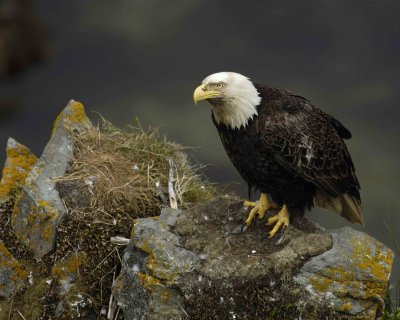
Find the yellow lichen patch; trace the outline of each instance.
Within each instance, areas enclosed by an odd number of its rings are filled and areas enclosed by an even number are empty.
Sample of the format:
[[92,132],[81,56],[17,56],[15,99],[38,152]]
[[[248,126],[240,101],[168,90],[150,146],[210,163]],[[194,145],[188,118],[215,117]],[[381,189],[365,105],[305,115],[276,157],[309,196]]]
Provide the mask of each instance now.
[[[48,202],[41,200],[31,204],[29,208],[21,194],[15,202],[14,205],[12,215],[12,225],[18,238],[29,248],[34,252],[37,257],[41,257],[52,249],[54,245],[54,241],[58,224],[60,219],[60,215],[57,209],[52,206]],[[24,207],[24,210],[19,210]]]
[[160,261],[162,262],[156,260],[153,255],[150,255],[147,259],[146,267],[155,275],[157,275],[157,277],[167,281],[168,284],[168,282],[172,282],[175,277],[175,274],[169,269],[171,269],[169,265],[163,261]]
[[143,240],[140,245],[136,242],[135,241],[135,246],[139,248],[146,253],[150,255],[154,254],[153,253],[153,251],[147,243],[147,241]]
[[13,272],[11,280],[15,283],[26,280],[28,275],[27,273],[19,263],[15,260],[2,241],[0,241],[0,268],[3,269],[9,269]]
[[359,238],[353,236],[352,241],[354,248],[352,256],[352,259],[361,270],[367,271],[371,273],[374,277],[376,279],[387,283],[393,261],[393,255],[390,251],[386,250],[384,246],[380,243],[374,239],[372,240],[375,248],[375,252],[372,251],[372,246],[366,246],[362,244]]
[[43,227],[43,229],[41,233],[44,240],[51,240],[55,232],[53,227],[52,224],[48,223]]
[[59,125],[60,121],[62,120],[65,122],[66,126],[87,122],[88,119],[85,112],[84,107],[80,102],[72,101],[68,104],[67,108],[69,109],[63,111],[59,114],[54,122],[52,131],[51,136],[53,136],[56,129]]
[[[157,277],[167,281],[168,282],[172,282],[176,275],[174,273],[171,269],[170,265],[163,261],[159,261],[155,258],[153,249],[148,245],[147,241],[143,240],[140,244],[136,240],[134,243],[135,246],[143,251],[148,254],[146,265],[153,275],[156,275]],[[159,249],[163,249],[162,244],[158,244]]]
[[87,257],[87,253],[83,251],[77,253],[73,253],[68,256],[67,257],[56,262],[52,269],[52,275],[55,276],[61,280],[65,280],[68,277],[75,277],[79,273],[79,269],[85,262]]
[[351,302],[347,302],[343,304],[338,307],[338,310],[342,312],[351,311],[353,307],[352,306]]
[[145,289],[149,291],[157,294],[162,302],[168,302],[170,299],[172,295],[171,289],[170,289],[163,284],[160,280],[147,274],[141,272],[137,272],[136,274],[141,283],[141,284]]
[[56,218],[58,216],[57,211],[57,209],[53,207],[50,203],[44,200],[38,200],[37,199],[36,204],[32,205],[30,215],[34,215],[37,218],[42,221]]
[[138,277],[142,285],[148,290],[154,290],[154,287],[157,286],[162,286],[161,282],[158,279],[146,274],[141,272],[137,272],[136,274]]
[[[362,305],[366,307],[372,302],[380,301],[387,291],[388,279],[393,261],[393,253],[385,248],[383,245],[374,239],[371,240],[354,236],[349,240],[352,244],[352,252],[342,252],[344,261],[350,260],[351,266],[338,265],[327,267],[323,270],[321,274],[311,277],[310,282],[314,289],[319,293],[332,292],[338,297],[344,299],[350,297],[359,301]],[[349,301],[339,307],[341,311],[351,311],[353,307]]]
[[15,142],[15,143],[7,145],[7,158],[6,163],[3,170],[2,177],[0,184],[0,199],[7,199],[11,196],[15,196],[16,194],[24,184],[27,176],[36,162],[37,160],[36,156],[31,153],[29,149],[22,145]]

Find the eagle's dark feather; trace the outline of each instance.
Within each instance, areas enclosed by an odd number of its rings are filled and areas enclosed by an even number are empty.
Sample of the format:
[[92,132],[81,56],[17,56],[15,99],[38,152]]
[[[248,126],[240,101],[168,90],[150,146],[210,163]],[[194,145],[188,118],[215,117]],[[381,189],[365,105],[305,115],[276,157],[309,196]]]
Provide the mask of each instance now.
[[302,215],[306,208],[310,209],[315,203],[323,207],[333,209],[352,222],[362,223],[360,192],[360,186],[356,177],[353,163],[343,139],[351,139],[351,133],[337,120],[310,103],[307,99],[290,93],[286,91],[259,84],[254,84],[262,99],[260,104],[257,108],[258,114],[246,126],[239,129],[232,129],[223,124],[219,124],[213,119],[225,148],[234,165],[249,185],[269,194],[274,202],[280,205],[287,204],[289,209],[293,213]]

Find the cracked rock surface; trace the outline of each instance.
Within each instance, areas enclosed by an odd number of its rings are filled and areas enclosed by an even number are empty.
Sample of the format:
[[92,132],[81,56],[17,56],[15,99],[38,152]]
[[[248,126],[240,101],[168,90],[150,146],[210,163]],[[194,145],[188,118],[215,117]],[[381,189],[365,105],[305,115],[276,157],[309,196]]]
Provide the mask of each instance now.
[[[127,319],[254,319],[276,315],[277,319],[286,319],[300,316],[305,319],[326,318],[331,319],[363,315],[367,318],[380,313],[394,254],[390,250],[364,233],[347,228],[327,232],[305,220],[294,221],[282,238],[268,239],[265,224],[261,221],[244,232],[240,232],[240,227],[246,214],[239,200],[229,197],[221,197],[209,203],[201,204],[189,210],[163,209],[159,218],[138,219],[133,227],[131,241],[125,253],[122,272],[114,287],[114,293]],[[361,288],[359,296],[354,294],[355,286]],[[360,248],[365,248],[370,254],[368,258]],[[361,307],[370,306],[364,315]],[[356,283],[349,281],[354,275]],[[346,269],[348,273],[338,274]]]
[[57,227],[66,213],[66,209],[55,187],[56,179],[63,176],[68,168],[73,154],[73,149],[72,132],[85,130],[92,125],[90,121],[86,116],[83,105],[78,102],[71,100],[55,121],[53,131],[50,139],[38,161],[35,164],[27,177],[20,197],[16,200],[13,211],[12,224],[16,234],[35,254],[36,258],[39,259],[49,252],[54,249]]

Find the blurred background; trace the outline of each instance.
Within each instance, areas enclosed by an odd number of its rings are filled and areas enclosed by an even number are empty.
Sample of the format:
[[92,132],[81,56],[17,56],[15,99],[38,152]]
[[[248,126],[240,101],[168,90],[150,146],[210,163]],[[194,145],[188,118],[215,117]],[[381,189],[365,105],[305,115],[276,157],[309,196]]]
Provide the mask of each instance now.
[[[71,98],[83,102],[90,118],[97,119],[96,111],[118,126],[128,125],[138,116],[143,126],[156,126],[172,140],[195,148],[189,153],[200,162],[209,165],[204,172],[211,181],[229,185],[228,190],[237,192],[244,197],[248,194],[246,185],[229,162],[210,118],[210,109],[205,102],[195,109],[192,100],[193,89],[209,74],[220,71],[237,71],[256,81],[287,89],[308,99],[337,118],[353,132],[353,139],[348,143],[362,188],[365,227],[359,227],[394,249],[396,239],[400,243],[400,124],[400,18],[400,0],[370,0],[348,1],[324,0],[301,1],[179,0],[86,0],[53,1],[49,0],[0,0],[0,151],[0,163],[4,162],[7,137],[12,136],[39,156],[49,137],[53,120]],[[330,213],[315,210],[307,216],[327,228],[337,228],[348,224],[345,220]],[[392,274],[395,283],[399,278],[399,263]],[[385,221],[392,226],[393,235],[385,228]]]

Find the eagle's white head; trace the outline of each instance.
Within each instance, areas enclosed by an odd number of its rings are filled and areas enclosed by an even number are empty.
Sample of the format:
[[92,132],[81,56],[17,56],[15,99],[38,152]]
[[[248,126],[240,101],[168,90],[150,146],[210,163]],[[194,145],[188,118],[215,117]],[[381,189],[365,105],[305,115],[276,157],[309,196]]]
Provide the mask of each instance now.
[[218,124],[224,124],[232,129],[238,129],[242,127],[246,127],[248,123],[257,113],[257,107],[261,101],[259,94],[252,82],[246,77],[238,73],[230,72],[219,72],[208,76],[203,80],[201,85],[194,90],[194,100],[195,104],[202,100],[207,100],[211,105],[215,119]]

